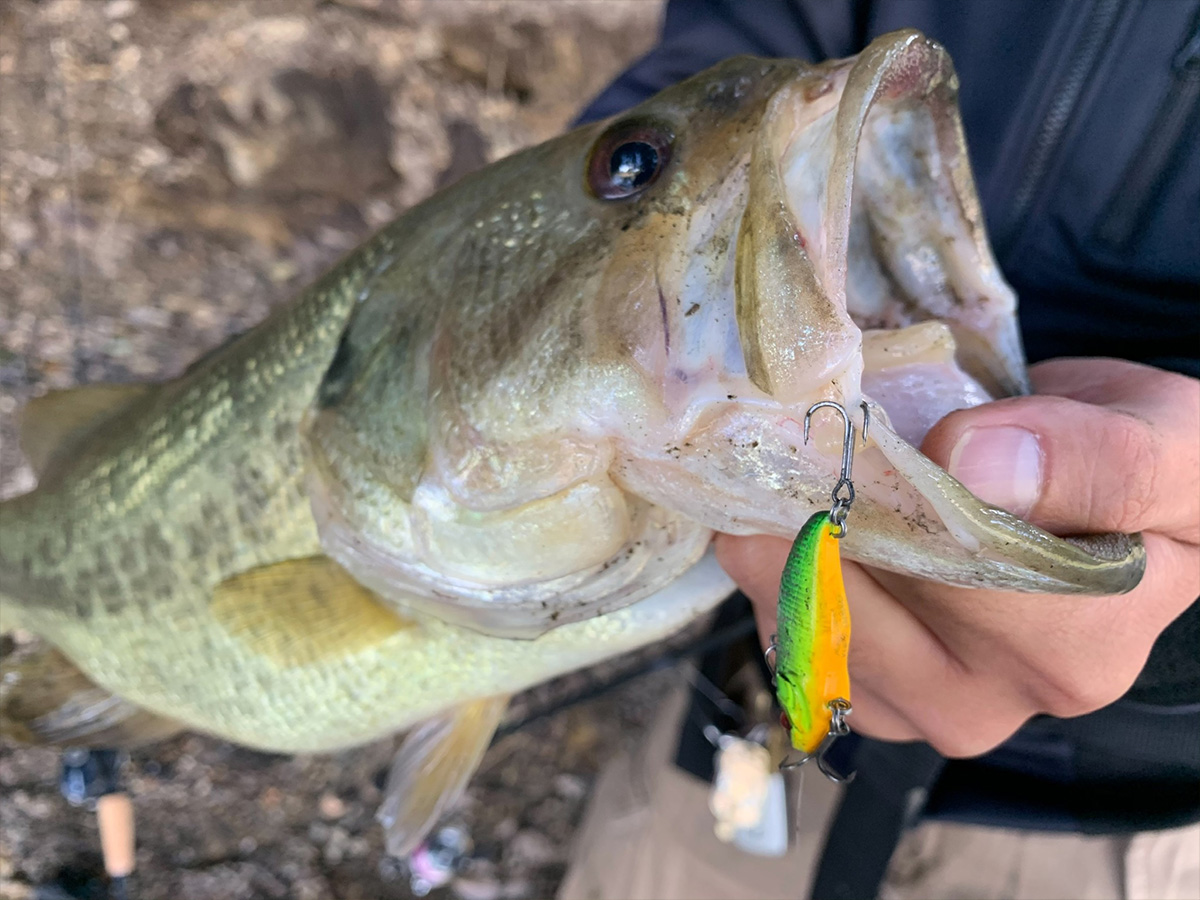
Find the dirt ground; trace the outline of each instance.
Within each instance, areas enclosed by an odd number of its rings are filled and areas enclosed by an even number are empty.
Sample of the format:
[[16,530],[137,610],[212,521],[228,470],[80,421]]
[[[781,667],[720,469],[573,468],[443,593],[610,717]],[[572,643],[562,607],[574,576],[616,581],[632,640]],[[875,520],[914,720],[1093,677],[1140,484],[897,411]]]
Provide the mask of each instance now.
[[[73,384],[154,379],[175,374],[200,353],[256,321],[395,214],[461,174],[560,131],[584,102],[653,42],[662,8],[657,0],[487,2],[420,0],[0,0],[0,497],[22,492],[34,483],[16,445],[16,411],[29,396]],[[330,757],[271,757],[193,734],[138,752],[127,770],[140,828],[135,896],[181,900],[261,898],[401,898],[411,896],[407,872],[385,856],[373,817],[394,739]],[[597,768],[654,715],[655,699],[677,674],[662,670],[526,725],[494,744],[457,815],[475,841],[465,872],[437,895],[477,900],[550,896],[561,877],[573,834]],[[0,898],[102,897],[103,893],[93,816],[67,805],[57,791],[58,755],[51,751],[0,745]],[[653,655],[647,654],[538,689],[515,704],[513,724]],[[27,636],[0,648],[20,652]]]

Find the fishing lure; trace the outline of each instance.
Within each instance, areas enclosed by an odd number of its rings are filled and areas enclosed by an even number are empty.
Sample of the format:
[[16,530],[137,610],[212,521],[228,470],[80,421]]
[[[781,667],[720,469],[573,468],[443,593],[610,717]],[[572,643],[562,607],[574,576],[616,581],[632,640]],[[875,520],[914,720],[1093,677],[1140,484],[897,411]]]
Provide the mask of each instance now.
[[[851,713],[848,655],[851,625],[841,568],[838,541],[847,534],[846,517],[855,498],[852,476],[855,427],[843,405],[832,401],[822,401],[811,406],[804,417],[804,438],[807,443],[812,414],[821,408],[831,408],[841,415],[844,423],[843,450],[840,477],[833,491],[831,509],[815,513],[801,529],[792,546],[782,574],[777,615],[777,631],[767,651],[768,662],[773,665],[776,695],[783,712],[782,723],[789,732],[792,746],[804,756],[783,766],[796,768],[816,756],[820,771],[833,781],[849,781],[853,776],[841,776],[826,763],[825,754],[834,741],[850,731],[845,718]],[[864,442],[869,424],[868,406],[862,403]]]

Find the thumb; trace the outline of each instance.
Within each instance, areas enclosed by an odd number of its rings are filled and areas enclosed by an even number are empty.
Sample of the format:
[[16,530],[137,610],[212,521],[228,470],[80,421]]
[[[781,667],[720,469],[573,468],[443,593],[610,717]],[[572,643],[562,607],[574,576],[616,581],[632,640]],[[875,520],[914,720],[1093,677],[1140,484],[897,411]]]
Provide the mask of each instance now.
[[[950,414],[933,427],[921,449],[980,498],[1058,534],[1156,531],[1194,542],[1200,537],[1200,453],[1195,436],[1200,423],[1191,403],[1166,403],[1151,384],[1134,413],[1125,398],[1112,406],[1055,396],[1033,396],[1007,399]],[[1178,383],[1168,380],[1166,388],[1178,400]]]

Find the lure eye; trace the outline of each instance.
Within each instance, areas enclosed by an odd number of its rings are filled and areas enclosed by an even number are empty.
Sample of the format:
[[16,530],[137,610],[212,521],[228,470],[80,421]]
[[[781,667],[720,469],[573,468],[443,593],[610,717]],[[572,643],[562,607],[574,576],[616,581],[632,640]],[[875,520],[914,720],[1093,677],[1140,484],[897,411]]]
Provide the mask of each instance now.
[[598,139],[591,152],[587,168],[587,185],[590,192],[598,198],[608,200],[626,199],[638,195],[655,182],[669,163],[674,136],[663,127],[644,123],[621,123],[611,128]]

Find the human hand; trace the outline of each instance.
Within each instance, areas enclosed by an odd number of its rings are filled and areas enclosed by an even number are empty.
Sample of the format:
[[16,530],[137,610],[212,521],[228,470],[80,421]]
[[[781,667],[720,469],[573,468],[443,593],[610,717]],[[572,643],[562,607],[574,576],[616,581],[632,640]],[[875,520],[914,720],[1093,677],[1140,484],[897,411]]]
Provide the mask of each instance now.
[[[1147,572],[1138,587],[1125,595],[1103,597],[1039,595],[954,587],[845,562],[844,575],[853,623],[850,656],[854,730],[888,740],[924,740],[948,757],[975,756],[1004,741],[1035,713],[1074,717],[1112,703],[1127,691],[1143,667],[1155,638],[1200,595],[1200,381],[1135,363],[1104,359],[1061,359],[1034,366],[1030,372],[1037,394],[950,413],[931,430],[921,449],[983,499],[1057,534],[1144,532]],[[718,536],[717,559],[753,602],[761,638],[774,632],[780,576],[791,543],[779,538]]]

